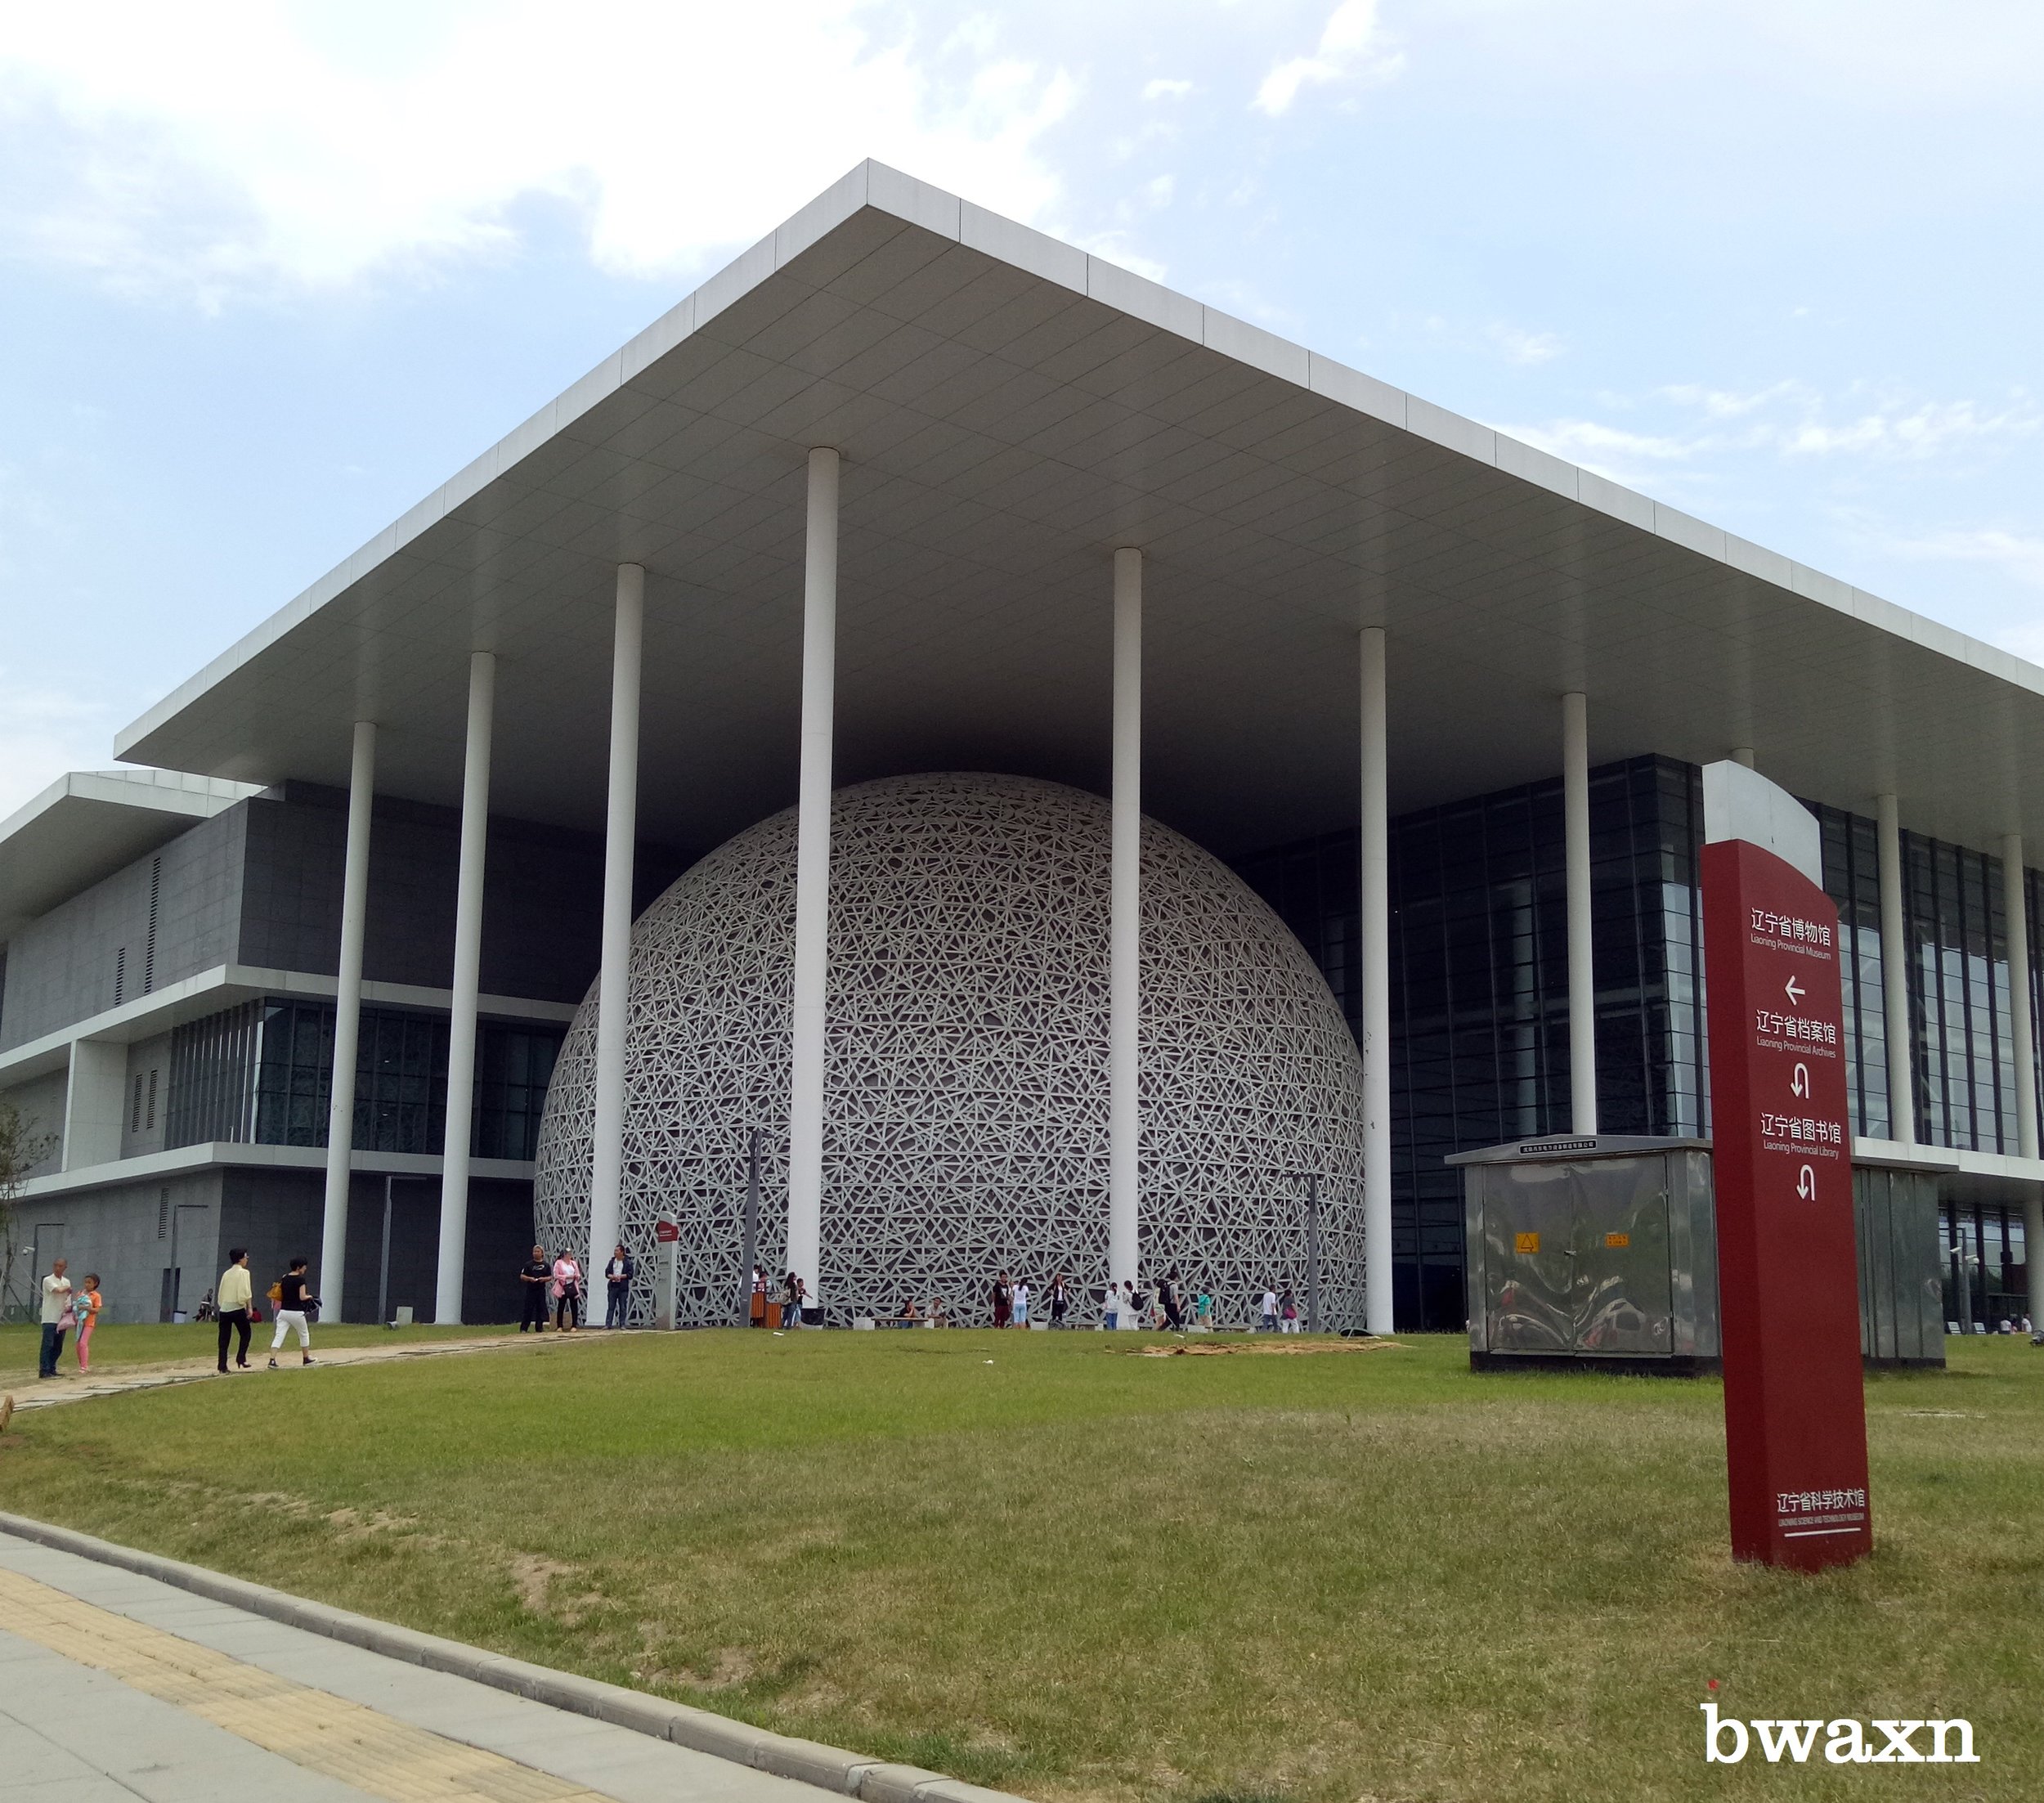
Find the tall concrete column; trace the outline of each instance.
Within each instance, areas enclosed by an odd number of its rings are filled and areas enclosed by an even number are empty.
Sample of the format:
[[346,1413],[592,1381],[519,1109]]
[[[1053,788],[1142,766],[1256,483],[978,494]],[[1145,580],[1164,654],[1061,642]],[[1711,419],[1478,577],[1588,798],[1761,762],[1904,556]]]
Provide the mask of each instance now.
[[1117,1285],[1138,1278],[1140,1229],[1140,980],[1142,553],[1125,546],[1114,553],[1113,589],[1109,979],[1109,1280]]
[[1360,737],[1360,772],[1359,926],[1362,1012],[1361,1047],[1365,1102],[1364,1201],[1365,1275],[1365,1325],[1369,1333],[1387,1335],[1393,1330],[1395,1294],[1392,1267],[1387,763],[1385,630],[1372,626],[1361,632]]
[[609,767],[596,1046],[597,1058],[589,1240],[584,1269],[585,1307],[602,1294],[599,1274],[619,1237],[625,1107],[625,1072],[639,747],[644,571],[639,564],[622,563],[616,569]]
[[[2039,1158],[2038,1068],[2033,1039],[2023,839],[2018,833],[2003,839],[2005,904],[2010,949],[2011,1020],[2016,1090],[2019,1154],[2028,1160]],[[2026,1308],[2034,1325],[2044,1320],[2044,1195],[2033,1184],[2024,1196],[2025,1269],[2028,1293]]]
[[345,1270],[354,1111],[377,729],[374,723],[358,720],[354,728],[345,845],[341,930],[325,1178],[321,1258],[316,1284],[325,1319],[345,1320]]
[[435,1320],[442,1325],[460,1322],[464,1276],[477,1006],[496,658],[490,653],[477,652],[471,656],[457,888]]
[[828,920],[840,469],[839,452],[819,446],[809,453],[798,813],[787,1264],[806,1284],[812,1306],[821,1307],[820,1258],[823,1121],[828,976]]
[[1908,954],[1904,936],[1903,882],[1897,797],[1891,794],[1877,796],[1877,850],[1883,984],[1891,1138],[1907,1144],[1916,1141],[1916,1114],[1913,1090],[1913,1063],[1907,979]]
[[1598,1132],[1594,980],[1589,839],[1589,769],[1586,696],[1577,691],[1562,696],[1565,850],[1568,984],[1568,1017],[1571,1088],[1571,1132],[1590,1137]]

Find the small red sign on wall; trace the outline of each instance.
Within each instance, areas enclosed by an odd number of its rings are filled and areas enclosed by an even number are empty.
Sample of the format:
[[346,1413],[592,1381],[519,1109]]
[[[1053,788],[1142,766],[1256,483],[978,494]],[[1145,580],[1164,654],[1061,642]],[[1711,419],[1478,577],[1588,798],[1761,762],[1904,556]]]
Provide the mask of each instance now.
[[656,1241],[666,1243],[678,1241],[680,1236],[678,1224],[670,1221],[662,1220],[657,1222],[655,1231]]
[[1703,847],[1701,869],[1731,1537],[1735,1558],[1810,1570],[1851,1561],[1871,1550],[1838,914],[1823,890],[1782,858],[1746,840],[1728,839]]

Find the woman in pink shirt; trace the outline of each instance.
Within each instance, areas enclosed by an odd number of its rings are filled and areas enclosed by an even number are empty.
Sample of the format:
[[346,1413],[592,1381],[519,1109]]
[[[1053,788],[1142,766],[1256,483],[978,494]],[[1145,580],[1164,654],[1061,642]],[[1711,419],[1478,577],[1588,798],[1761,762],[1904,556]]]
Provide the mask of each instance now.
[[577,1331],[581,1277],[578,1263],[563,1251],[554,1262],[551,1291],[555,1304],[555,1325],[558,1330],[564,1332]]

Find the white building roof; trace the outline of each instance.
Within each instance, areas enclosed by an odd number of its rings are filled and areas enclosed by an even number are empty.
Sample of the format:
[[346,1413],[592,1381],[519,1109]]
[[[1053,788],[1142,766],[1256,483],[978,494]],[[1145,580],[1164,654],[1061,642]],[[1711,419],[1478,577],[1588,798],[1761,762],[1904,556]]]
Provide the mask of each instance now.
[[1585,689],[1597,761],[1652,750],[1704,762],[1751,745],[1763,771],[1797,792],[1854,807],[1894,789],[1907,825],[1979,845],[2017,829],[2043,842],[2044,671],[877,164],[846,177],[121,733],[118,755],[237,780],[345,782],[353,719],[380,722],[379,789],[436,802],[458,800],[468,653],[500,656],[493,806],[598,831],[603,820],[613,567],[625,559],[648,570],[641,832],[700,848],[793,798],[805,451],[827,442],[845,455],[839,648],[838,778],[942,767],[996,768],[1104,785],[1107,750],[1110,550],[1145,549],[1145,805],[1224,854],[1353,822],[1356,627],[1389,629],[1392,805],[1401,810],[1555,774],[1560,692]]

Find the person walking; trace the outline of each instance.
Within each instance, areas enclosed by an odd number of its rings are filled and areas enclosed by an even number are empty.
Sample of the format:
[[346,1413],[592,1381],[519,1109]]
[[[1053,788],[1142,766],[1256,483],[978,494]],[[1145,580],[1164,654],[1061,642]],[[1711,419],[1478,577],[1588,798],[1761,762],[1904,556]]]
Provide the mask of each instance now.
[[217,1369],[220,1375],[227,1375],[230,1336],[238,1335],[235,1368],[240,1371],[249,1369],[247,1356],[250,1340],[253,1287],[246,1248],[231,1249],[229,1263],[215,1289],[217,1330]]
[[1275,1290],[1266,1284],[1260,1301],[1260,1331],[1273,1333],[1277,1330],[1278,1298]]
[[1145,1325],[1145,1298],[1137,1293],[1132,1280],[1124,1280],[1120,1309],[1120,1320],[1124,1330],[1139,1330]]
[[1103,1297],[1102,1326],[1105,1330],[1114,1331],[1118,1329],[1120,1300],[1118,1288],[1110,1280],[1105,1286]]
[[528,1261],[521,1267],[518,1276],[522,1293],[522,1311],[519,1329],[522,1334],[529,1330],[543,1334],[547,1325],[549,1289],[554,1270],[542,1245],[534,1245]]
[[1288,1284],[1280,1300],[1280,1313],[1282,1334],[1296,1334],[1300,1331],[1298,1307],[1293,1290]]
[[575,1332],[579,1327],[578,1307],[580,1298],[582,1276],[579,1263],[565,1250],[555,1258],[552,1268],[551,1293],[554,1302],[554,1323],[558,1331]]
[[804,1281],[796,1272],[791,1270],[787,1272],[782,1286],[782,1325],[784,1330],[798,1330],[803,1325],[802,1308],[805,1289]]
[[1060,1271],[1052,1280],[1050,1290],[1050,1326],[1054,1331],[1066,1328],[1069,1300],[1068,1274]]
[[1013,1324],[1017,1329],[1027,1330],[1029,1325],[1029,1288],[1026,1279],[1017,1278],[1013,1288]]
[[621,1241],[604,1268],[607,1285],[606,1330],[622,1330],[626,1326],[630,1288],[636,1272],[635,1261]]
[[274,1332],[267,1368],[273,1370],[280,1368],[276,1354],[284,1345],[287,1332],[295,1330],[300,1348],[302,1366],[316,1362],[309,1352],[309,1318],[317,1300],[310,1296],[307,1275],[308,1261],[300,1257],[291,1261],[285,1275],[280,1280],[274,1293],[276,1305]]
[[1158,1294],[1167,1325],[1172,1332],[1182,1331],[1184,1325],[1181,1294],[1181,1281],[1179,1272],[1175,1268],[1168,1272],[1159,1285]]
[[78,1369],[82,1375],[89,1370],[90,1343],[104,1302],[99,1289],[100,1279],[96,1272],[86,1275],[83,1290],[74,1295],[74,1309],[77,1324],[76,1357]]
[[55,1379],[65,1336],[76,1320],[72,1302],[72,1284],[67,1275],[68,1262],[61,1257],[53,1261],[50,1272],[42,1280],[41,1323],[42,1330],[38,1379]]
[[993,1324],[997,1330],[1007,1328],[1011,1322],[1013,1296],[1007,1274],[1004,1270],[997,1273],[992,1285],[991,1294]]

